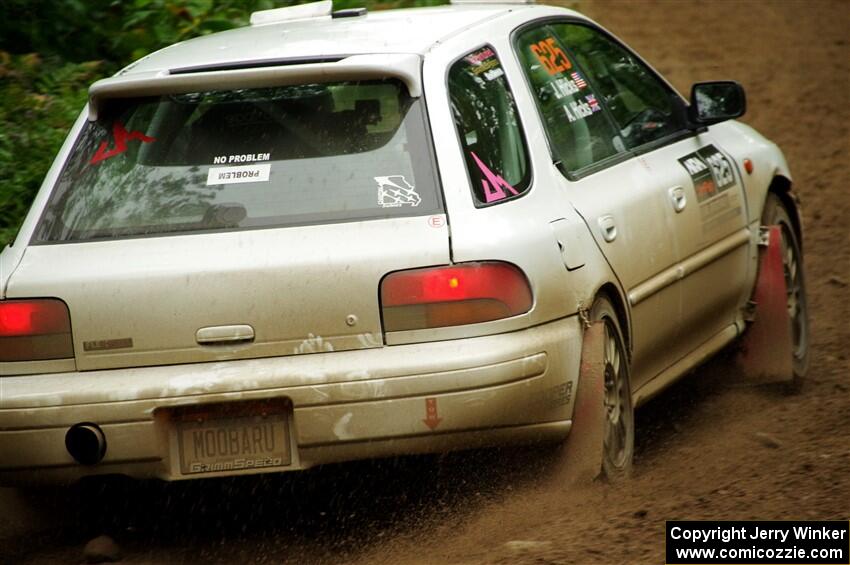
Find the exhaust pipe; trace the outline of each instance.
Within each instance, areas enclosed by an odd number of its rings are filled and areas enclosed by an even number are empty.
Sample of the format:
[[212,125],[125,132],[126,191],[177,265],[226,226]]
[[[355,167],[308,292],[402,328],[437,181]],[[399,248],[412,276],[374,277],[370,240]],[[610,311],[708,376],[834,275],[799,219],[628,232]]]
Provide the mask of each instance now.
[[93,465],[101,461],[105,454],[107,449],[105,436],[101,429],[96,424],[90,423],[79,423],[71,427],[67,432],[65,438],[65,442],[66,448],[70,455],[79,463],[85,465]]

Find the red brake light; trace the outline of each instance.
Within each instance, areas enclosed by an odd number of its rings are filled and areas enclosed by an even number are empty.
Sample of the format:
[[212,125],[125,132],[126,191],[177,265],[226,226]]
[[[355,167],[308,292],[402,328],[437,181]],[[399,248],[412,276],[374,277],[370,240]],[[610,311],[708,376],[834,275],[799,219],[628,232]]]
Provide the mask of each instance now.
[[381,285],[381,298],[385,331],[395,331],[450,326],[484,322],[518,315],[529,311],[533,303],[530,286],[523,272],[512,264],[500,262],[485,262],[459,264],[454,266],[419,269],[395,272],[385,277]]
[[65,303],[56,299],[33,299],[31,300],[8,300],[0,301],[0,362],[9,361],[24,361],[65,358],[73,356],[69,313]]
[[70,331],[70,324],[67,307],[62,301],[51,299],[41,300],[9,301],[0,301],[0,336],[42,335],[56,333],[66,333]]

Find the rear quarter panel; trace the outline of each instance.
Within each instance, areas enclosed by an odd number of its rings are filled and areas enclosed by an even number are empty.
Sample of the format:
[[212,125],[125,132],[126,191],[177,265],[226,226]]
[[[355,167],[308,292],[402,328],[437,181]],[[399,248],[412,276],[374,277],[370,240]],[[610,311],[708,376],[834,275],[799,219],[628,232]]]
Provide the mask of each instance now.
[[[510,41],[510,33],[531,18],[566,14],[562,9],[537,7],[532,10],[513,11],[444,42],[426,55],[423,70],[423,81],[450,226],[453,261],[500,260],[516,264],[528,275],[535,298],[535,304],[530,314],[499,323],[504,330],[541,323],[576,313],[580,307],[589,307],[599,288],[608,281],[619,285],[583,222],[559,187],[564,180],[553,165],[534,101],[529,93]],[[532,186],[521,198],[483,208],[475,207],[460,143],[451,114],[447,85],[448,70],[458,58],[486,44],[491,45],[499,57],[517,104],[529,152],[532,170]],[[573,271],[566,271],[550,222],[563,218],[580,228],[576,240],[581,243],[569,251],[580,256],[585,266]]]

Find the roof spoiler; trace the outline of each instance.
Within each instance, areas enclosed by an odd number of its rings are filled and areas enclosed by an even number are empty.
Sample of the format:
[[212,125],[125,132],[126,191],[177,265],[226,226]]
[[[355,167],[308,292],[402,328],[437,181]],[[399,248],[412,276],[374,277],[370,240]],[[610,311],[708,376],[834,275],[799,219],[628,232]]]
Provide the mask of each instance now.
[[315,82],[319,83],[350,80],[397,78],[405,84],[411,97],[416,98],[421,97],[421,57],[414,54],[367,54],[350,56],[338,61],[298,65],[287,65],[282,61],[280,66],[268,66],[231,70],[174,74],[166,70],[116,76],[95,82],[89,89],[89,120],[94,122],[105,99],[128,98],[240,88],[259,88]]

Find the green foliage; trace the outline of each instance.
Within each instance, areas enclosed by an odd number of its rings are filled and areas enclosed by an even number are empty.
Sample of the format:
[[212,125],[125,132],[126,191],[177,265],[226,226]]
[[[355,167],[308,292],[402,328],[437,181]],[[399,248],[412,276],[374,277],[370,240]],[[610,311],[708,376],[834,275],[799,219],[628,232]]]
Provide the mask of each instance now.
[[[0,248],[12,241],[44,177],[74,120],[85,103],[88,85],[145,55],[179,41],[247,24],[251,12],[302,3],[294,0],[3,0],[3,16],[0,20]],[[335,9],[364,6],[371,10],[444,4],[446,0],[335,0]]]
[[113,51],[117,54],[128,54],[129,59],[136,59],[169,44],[247,24],[251,12],[299,3],[292,0],[277,2],[270,0],[189,0],[180,2],[165,0],[134,0],[123,21],[120,33],[112,38]]
[[121,66],[162,47],[185,39],[247,24],[251,11],[298,3],[292,0],[168,0],[4,0],[4,18],[0,20],[0,37],[4,38],[2,49],[16,53],[38,52],[43,55],[57,55],[68,61],[104,60],[115,65]]
[[87,86],[102,75],[102,63],[64,63],[55,59],[43,60],[36,54],[14,56],[0,51],[0,247],[12,239],[72,123],[85,103]]

